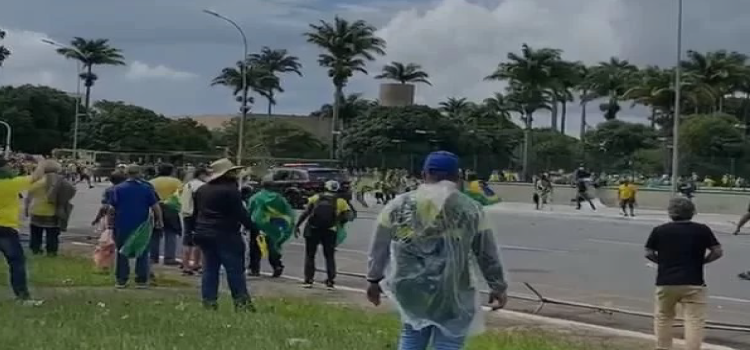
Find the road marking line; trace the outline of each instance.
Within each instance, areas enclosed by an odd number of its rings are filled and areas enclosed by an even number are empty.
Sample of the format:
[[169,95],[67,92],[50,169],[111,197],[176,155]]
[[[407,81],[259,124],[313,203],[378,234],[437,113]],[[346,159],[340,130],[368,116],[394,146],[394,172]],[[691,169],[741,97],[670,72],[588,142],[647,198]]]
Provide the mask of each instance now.
[[[537,252],[558,252],[569,253],[568,250],[555,249],[549,248],[539,248],[522,246],[506,245],[500,245],[501,249],[512,250],[530,251]],[[336,252],[337,251],[363,255],[368,255],[369,253],[365,251],[359,250],[350,249],[342,248],[336,248]],[[306,245],[303,243],[290,242],[289,244],[296,246],[303,247]]]
[[731,297],[715,296],[709,296],[710,299],[720,300],[725,301],[741,303],[750,303],[750,300],[746,299],[736,298]]
[[591,239],[586,239],[586,241],[598,243],[604,243],[615,244],[631,246],[636,246],[641,247],[644,245],[643,244],[631,242],[615,240],[603,239],[597,239],[589,238]]

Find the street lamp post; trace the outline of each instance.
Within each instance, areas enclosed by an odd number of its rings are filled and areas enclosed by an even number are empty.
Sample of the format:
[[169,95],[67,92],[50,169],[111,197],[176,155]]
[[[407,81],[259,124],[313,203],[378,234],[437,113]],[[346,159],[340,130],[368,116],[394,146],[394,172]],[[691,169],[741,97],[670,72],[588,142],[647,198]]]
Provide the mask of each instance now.
[[[76,98],[75,106],[75,110],[73,136],[73,143],[72,147],[74,160],[78,160],[78,144],[79,124],[79,120],[81,115],[88,115],[88,109],[85,114],[80,114],[81,94],[81,78],[80,78],[83,68],[81,62],[77,62],[76,87],[75,100]],[[41,39],[42,42],[59,48],[64,48],[68,49],[75,50],[74,48],[67,47],[56,42],[48,39]],[[85,57],[86,56],[78,51],[80,55]]]
[[241,102],[241,116],[238,129],[238,147],[236,155],[236,161],[237,165],[241,165],[242,161],[244,140],[244,129],[248,111],[247,101],[248,103],[247,74],[247,67],[248,45],[247,38],[241,27],[234,21],[216,12],[210,10],[204,9],[203,12],[225,21],[227,22],[237,29],[241,36],[243,44],[243,54],[240,67],[242,93]]
[[9,158],[11,150],[11,143],[12,129],[9,123],[8,123],[4,121],[0,121],[0,124],[4,126],[6,129],[6,143],[4,151],[4,156],[7,160]]
[[674,105],[672,149],[672,176],[671,180],[672,184],[672,194],[675,195],[678,193],[679,167],[679,128],[681,112],[681,68],[682,54],[683,0],[677,0],[677,56],[674,81],[675,85],[675,98]]

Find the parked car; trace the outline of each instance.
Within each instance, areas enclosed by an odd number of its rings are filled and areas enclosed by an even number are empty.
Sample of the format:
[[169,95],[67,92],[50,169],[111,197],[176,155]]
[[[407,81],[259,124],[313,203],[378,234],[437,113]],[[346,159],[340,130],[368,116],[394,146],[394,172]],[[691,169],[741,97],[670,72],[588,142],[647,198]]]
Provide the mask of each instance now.
[[264,182],[268,182],[272,188],[284,195],[285,197],[295,209],[302,209],[306,206],[309,197],[324,190],[325,181],[334,180],[338,181],[341,185],[339,195],[346,200],[351,200],[352,196],[350,185],[350,181],[346,173],[340,169],[304,165],[300,166],[287,166],[272,168],[263,178]]

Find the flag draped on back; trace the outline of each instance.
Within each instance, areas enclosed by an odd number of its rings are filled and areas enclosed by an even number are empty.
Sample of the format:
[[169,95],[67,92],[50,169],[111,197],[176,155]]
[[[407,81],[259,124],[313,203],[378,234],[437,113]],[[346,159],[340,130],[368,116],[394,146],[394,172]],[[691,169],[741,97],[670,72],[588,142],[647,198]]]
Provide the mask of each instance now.
[[501,200],[489,186],[485,182],[478,180],[476,180],[469,183],[468,187],[464,191],[464,193],[479,203],[483,205],[490,205],[495,204],[500,202]]
[[269,249],[279,252],[281,251],[281,246],[292,236],[294,228],[295,213],[292,207],[284,197],[277,193],[263,189],[248,199],[247,206],[250,210],[251,219],[258,229],[267,236]]

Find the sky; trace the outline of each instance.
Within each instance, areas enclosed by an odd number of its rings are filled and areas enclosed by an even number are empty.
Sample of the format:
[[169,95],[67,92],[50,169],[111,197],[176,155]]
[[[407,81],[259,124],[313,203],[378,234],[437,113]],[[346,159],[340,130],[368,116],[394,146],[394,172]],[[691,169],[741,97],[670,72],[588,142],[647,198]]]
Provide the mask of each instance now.
[[[303,35],[309,24],[322,20],[330,21],[337,15],[350,20],[364,19],[378,28],[377,34],[387,41],[387,55],[368,65],[369,75],[356,75],[346,89],[346,93],[362,93],[364,97],[376,99],[379,81],[373,78],[385,63],[394,61],[419,63],[429,73],[434,86],[418,85],[416,102],[434,106],[449,97],[464,97],[478,102],[503,89],[503,83],[482,81],[511,51],[518,52],[523,42],[535,47],[552,47],[562,49],[564,58],[592,64],[617,56],[637,64],[673,65],[676,59],[677,0],[241,0],[3,0],[0,6],[0,27],[8,33],[2,43],[13,53],[0,69],[0,85],[42,84],[73,92],[76,88],[76,63],[56,54],[53,47],[40,41],[46,38],[66,45],[74,36],[109,39],[112,45],[122,50],[128,65],[123,67],[95,67],[99,78],[92,92],[92,99],[120,100],[146,107],[168,116],[235,113],[239,108],[226,87],[210,87],[210,81],[224,67],[233,65],[242,55],[240,35],[227,23],[203,13],[201,9],[211,9],[235,20],[247,34],[251,53],[265,46],[287,50],[301,60],[304,76],[286,75],[282,77],[283,94],[278,97],[277,113],[306,115],[332,99],[333,87],[325,72],[317,63],[318,48],[305,42]],[[723,49],[750,53],[750,42],[744,39],[750,28],[750,0],[684,0],[684,48],[701,51]],[[646,111],[625,104],[619,116],[624,120],[646,122]],[[578,129],[580,106],[569,107],[567,132],[574,135]],[[593,103],[587,110],[591,123],[603,120],[597,104]],[[549,115],[538,115],[536,125],[549,125]],[[259,98],[253,110],[266,111],[265,102]]]

